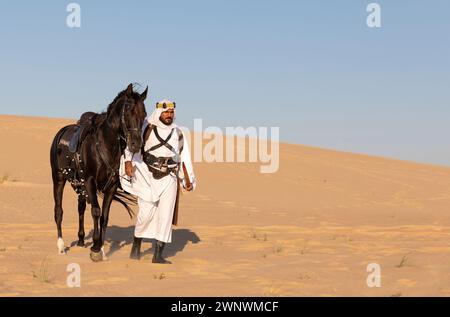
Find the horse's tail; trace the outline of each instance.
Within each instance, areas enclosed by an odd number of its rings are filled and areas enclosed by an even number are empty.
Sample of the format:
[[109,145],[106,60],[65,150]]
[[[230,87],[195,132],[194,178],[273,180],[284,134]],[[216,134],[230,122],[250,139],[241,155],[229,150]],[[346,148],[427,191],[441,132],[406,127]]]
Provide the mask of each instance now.
[[135,216],[133,209],[131,209],[130,205],[135,206],[137,205],[137,198],[134,196],[126,192],[121,189],[118,189],[116,193],[113,197],[113,200],[118,202],[123,205],[126,209],[131,219]]
[[72,127],[74,126],[72,125],[67,125],[60,129],[55,136],[52,142],[50,149],[50,162],[52,170],[52,173],[56,173],[56,172],[60,166],[59,167],[58,156],[59,152],[58,151],[58,146],[60,142],[66,131]]
[[[124,206],[128,213],[131,219],[135,216],[135,213],[131,207],[132,206],[136,206],[137,204],[137,200],[136,196],[132,195],[129,193],[125,191],[120,187],[119,187],[113,197],[113,201],[115,201],[119,203],[123,206]],[[103,198],[103,193],[99,192],[99,193]]]

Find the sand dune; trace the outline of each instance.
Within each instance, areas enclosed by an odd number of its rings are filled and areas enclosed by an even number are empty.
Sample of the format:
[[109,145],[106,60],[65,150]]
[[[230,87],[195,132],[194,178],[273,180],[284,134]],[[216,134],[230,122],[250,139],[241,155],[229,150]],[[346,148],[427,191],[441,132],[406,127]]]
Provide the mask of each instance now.
[[[57,130],[72,120],[9,116],[0,116],[0,264],[0,296],[86,296],[90,295],[105,296],[135,295],[140,296],[432,296],[450,296],[450,168],[429,165],[287,144],[280,144],[280,171],[274,174],[259,174],[259,164],[241,163],[197,163],[195,167],[199,182],[196,192],[182,195],[179,223],[174,232],[174,242],[167,248],[167,256],[174,264],[166,266],[151,264],[152,249],[149,242],[145,243],[145,257],[138,262],[127,259],[131,247],[134,222],[120,205],[113,205],[111,213],[105,248],[109,261],[94,264],[89,258],[89,249],[74,246],[77,238],[76,197],[68,185],[65,190],[63,232],[69,251],[65,256],[57,255],[49,156],[50,143]],[[381,267],[381,288],[369,288],[366,283],[368,263],[378,263]],[[81,288],[67,288],[67,265],[71,263],[79,263],[81,270]],[[86,218],[89,247],[92,224],[88,208]]]

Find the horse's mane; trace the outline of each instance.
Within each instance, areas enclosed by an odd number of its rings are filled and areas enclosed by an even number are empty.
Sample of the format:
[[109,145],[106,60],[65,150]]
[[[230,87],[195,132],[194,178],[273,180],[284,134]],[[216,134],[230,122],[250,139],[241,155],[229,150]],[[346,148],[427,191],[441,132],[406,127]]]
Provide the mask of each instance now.
[[[128,213],[131,218],[134,216],[134,212],[130,206],[137,206],[137,198],[131,194],[123,190],[119,182],[119,187],[117,191],[114,195],[113,200],[118,202],[125,207]],[[106,111],[100,113],[95,117],[94,122],[94,126],[98,127],[107,120],[109,112],[110,114],[118,104],[119,99],[123,98],[126,93],[126,89],[122,90],[124,91],[119,92],[112,102],[108,106]],[[133,86],[133,91],[131,97],[136,101],[140,99],[140,94],[134,91],[134,84]],[[104,194],[100,191],[97,193],[101,196]]]
[[[106,120],[108,116],[114,109],[118,104],[119,99],[121,99],[126,93],[126,89],[122,90],[124,91],[119,92],[112,102],[109,104],[106,111],[99,112],[93,119],[92,124],[97,128],[101,126]],[[133,92],[131,97],[135,100],[137,100],[141,97],[139,93],[134,91],[133,87]]]
[[[122,90],[124,91],[119,92],[112,102],[108,105],[107,110],[107,111],[102,113],[100,114],[106,113],[110,113],[117,104],[118,100],[123,97],[126,93],[126,91],[127,89]],[[140,95],[138,92],[134,91],[134,89],[137,84],[133,84],[133,90],[132,95],[131,97],[135,100],[139,100],[140,96]]]
[[110,113],[117,104],[119,99],[123,97],[125,95],[126,91],[127,90],[124,90],[118,93],[118,94],[110,104],[108,105],[106,113]]

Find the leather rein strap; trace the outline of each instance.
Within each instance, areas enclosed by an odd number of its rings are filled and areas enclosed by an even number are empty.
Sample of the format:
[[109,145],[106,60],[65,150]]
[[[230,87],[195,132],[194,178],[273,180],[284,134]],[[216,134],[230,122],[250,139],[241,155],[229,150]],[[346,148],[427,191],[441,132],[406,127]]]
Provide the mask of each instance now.
[[[95,139],[96,149],[101,159],[106,166],[108,171],[108,179],[106,183],[101,192],[104,192],[111,184],[114,180],[115,176],[118,175],[118,171],[120,163],[120,161],[117,167],[114,167],[109,164],[108,160],[105,154],[100,145],[97,132],[95,135]],[[130,131],[134,131],[138,132],[140,130],[136,128],[128,128],[126,124],[125,117],[125,109],[129,102],[125,101],[122,107],[121,114],[121,122],[120,126],[121,130],[118,135],[117,139],[119,151],[120,155],[122,152],[121,142],[120,144],[121,139],[125,141],[127,145],[130,138]],[[106,119],[107,126],[111,127],[108,116]],[[123,132],[124,136],[120,133]]]

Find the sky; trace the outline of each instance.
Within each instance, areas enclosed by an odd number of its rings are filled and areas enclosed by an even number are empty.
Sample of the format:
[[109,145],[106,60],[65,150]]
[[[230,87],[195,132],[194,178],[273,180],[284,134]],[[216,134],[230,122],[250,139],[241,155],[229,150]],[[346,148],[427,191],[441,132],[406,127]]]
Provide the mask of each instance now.
[[[74,1],[81,7],[81,28],[69,28],[66,23],[68,1],[60,0],[36,1],[0,1],[0,114],[77,118],[84,111],[103,111],[116,95],[131,82],[149,86],[150,95],[146,105],[149,113],[157,100],[168,98],[177,102],[177,122],[192,129],[195,118],[202,118],[204,127],[280,127],[280,141],[450,166],[450,7],[449,0],[385,0],[381,1],[339,0],[277,1],[273,0],[145,1],[91,1]],[[366,23],[368,13],[365,8],[373,1],[381,6],[381,28],[369,28]]]

